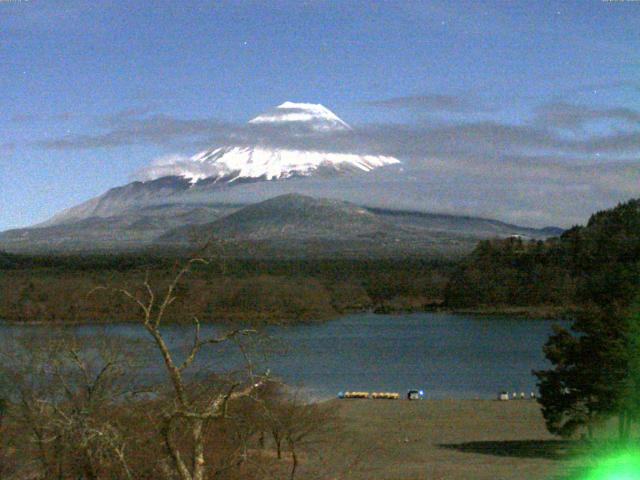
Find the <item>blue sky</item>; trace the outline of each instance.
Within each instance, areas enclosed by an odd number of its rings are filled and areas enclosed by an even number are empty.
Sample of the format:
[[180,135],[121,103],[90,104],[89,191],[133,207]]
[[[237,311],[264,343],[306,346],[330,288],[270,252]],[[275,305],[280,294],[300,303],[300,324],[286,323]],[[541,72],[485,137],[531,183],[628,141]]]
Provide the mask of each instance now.
[[[425,191],[424,209],[488,215],[529,224],[578,222],[587,212],[639,194],[640,130],[640,2],[566,1],[465,2],[245,1],[99,1],[12,0],[0,2],[0,230],[41,222],[60,210],[130,181],[135,173],[161,155],[191,155],[209,141],[224,141],[216,126],[238,124],[286,100],[323,103],[353,126],[377,125],[378,143],[398,147],[395,152],[419,178],[441,178],[450,185],[440,197]],[[384,138],[385,125],[413,128],[411,137]],[[450,152],[443,137],[471,145],[463,152]],[[556,202],[572,204],[579,200],[586,206],[560,208]],[[420,204],[419,181],[411,190]],[[487,182],[486,189],[469,190],[476,183]],[[493,203],[485,198],[489,192],[498,190]],[[446,163],[446,168],[436,166],[434,156]],[[506,192],[505,180],[518,186]]]

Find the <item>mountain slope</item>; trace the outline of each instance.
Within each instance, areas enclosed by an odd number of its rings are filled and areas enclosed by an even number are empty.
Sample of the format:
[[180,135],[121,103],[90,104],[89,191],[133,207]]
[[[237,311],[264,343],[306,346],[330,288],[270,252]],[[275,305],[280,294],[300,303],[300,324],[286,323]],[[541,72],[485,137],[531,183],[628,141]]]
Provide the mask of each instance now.
[[142,209],[149,205],[158,204],[181,203],[175,196],[188,190],[191,185],[189,181],[181,177],[169,176],[146,182],[137,181],[120,187],[113,188],[101,195],[68,209],[64,210],[50,219],[36,226],[43,227],[76,222],[96,217],[104,218],[122,215],[127,211],[133,209]]
[[243,208],[210,223],[176,228],[160,236],[156,243],[162,245],[191,245],[194,240],[199,244],[211,239],[240,242],[252,242],[275,255],[322,255],[395,256],[409,254],[459,254],[470,251],[479,239],[508,237],[513,235],[531,238],[546,238],[549,232],[515,226],[494,220],[465,217],[372,209],[337,200],[317,199],[297,194],[287,194]]
[[410,252],[469,252],[480,239],[513,237],[541,239],[560,233],[560,229],[534,229],[507,224],[496,220],[449,215],[367,208],[338,200],[318,199],[298,194],[286,194],[259,203],[248,205],[203,203],[199,204],[162,204],[124,209],[121,214],[103,217],[98,216],[35,228],[17,229],[0,233],[0,248],[11,250],[93,250],[97,249],[120,250],[154,245],[190,247],[194,238],[201,242],[213,237],[234,241],[259,241],[274,253],[305,254],[305,245],[310,242],[325,253],[345,253],[397,255]]
[[212,235],[227,239],[302,239],[317,238],[332,239],[374,235],[392,226],[367,209],[342,201],[326,199],[317,199],[297,194],[287,194],[246,207],[214,222],[194,227],[180,227],[161,236],[159,240],[163,242],[179,242],[188,240],[190,236],[199,235],[203,238]]
[[95,216],[79,220],[28,228],[16,229],[0,232],[0,246],[14,250],[50,249],[57,250],[69,250],[114,249],[139,248],[152,242],[155,238],[169,230],[185,225],[195,225],[209,222],[213,219],[222,217],[238,209],[240,206],[229,204],[208,204],[204,205],[190,204],[185,205],[175,204],[155,205],[125,211],[121,214],[103,217]]

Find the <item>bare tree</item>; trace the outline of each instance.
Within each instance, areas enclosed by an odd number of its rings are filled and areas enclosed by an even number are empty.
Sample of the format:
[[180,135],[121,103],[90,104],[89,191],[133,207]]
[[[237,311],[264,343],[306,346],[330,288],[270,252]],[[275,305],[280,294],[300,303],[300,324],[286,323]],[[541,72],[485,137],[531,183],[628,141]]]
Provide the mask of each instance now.
[[25,465],[26,471],[34,472],[38,478],[55,479],[77,478],[96,479],[108,471],[111,478],[133,479],[125,454],[126,442],[119,425],[109,416],[109,411],[125,397],[127,384],[124,380],[127,359],[105,339],[82,340],[65,334],[49,335],[42,338],[31,336],[20,338],[11,346],[2,345],[4,388],[12,401],[10,406],[14,413],[16,429],[22,432],[20,439],[28,445],[22,445],[23,456],[27,459],[32,458],[38,463]]
[[305,401],[300,391],[290,392],[285,392],[280,385],[271,383],[268,390],[260,397],[262,428],[266,429],[271,435],[276,451],[277,458],[282,459],[283,450],[287,452],[291,460],[291,464],[288,477],[293,480],[298,472],[300,465],[300,451],[310,452],[315,446],[325,443],[328,432],[335,430],[337,420],[330,406]]
[[[180,362],[169,347],[162,330],[163,322],[168,309],[177,299],[176,290],[183,278],[191,272],[195,265],[209,263],[204,257],[193,257],[179,268],[164,291],[159,294],[153,289],[147,276],[142,285],[142,292],[136,292],[126,288],[116,288],[117,291],[134,302],[139,308],[141,324],[153,340],[155,346],[162,356],[164,367],[168,375],[171,389],[171,400],[163,413],[160,431],[173,470],[180,480],[204,480],[209,466],[205,454],[205,433],[214,421],[225,417],[229,402],[250,395],[263,384],[268,375],[255,376],[249,364],[248,375],[243,379],[228,377],[212,386],[197,385],[185,379],[185,373],[192,365],[203,348],[221,344],[257,332],[251,329],[233,329],[217,337],[201,338],[199,321],[195,316],[192,320],[194,325],[193,341],[184,359]],[[187,432],[189,448],[185,448],[175,437],[182,431]]]

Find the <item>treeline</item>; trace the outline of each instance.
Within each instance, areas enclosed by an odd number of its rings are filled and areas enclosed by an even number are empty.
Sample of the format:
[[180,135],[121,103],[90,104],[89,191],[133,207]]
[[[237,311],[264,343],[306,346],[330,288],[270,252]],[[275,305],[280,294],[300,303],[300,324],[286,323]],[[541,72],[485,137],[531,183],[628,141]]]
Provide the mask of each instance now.
[[[319,320],[350,312],[373,310],[381,312],[404,310],[418,310],[441,303],[445,286],[455,263],[431,258],[412,257],[401,259],[269,259],[228,258],[212,253],[209,264],[197,266],[181,287],[181,293],[168,315],[174,321],[195,316],[204,321],[221,322],[242,321],[266,323],[278,323]],[[112,288],[124,287],[139,291],[148,277],[160,292],[175,270],[186,259],[165,254],[132,253],[115,255],[49,255],[33,256],[0,254],[0,318],[18,322],[93,322],[128,321],[136,315],[135,307]]]
[[480,242],[472,254],[460,263],[452,275],[445,290],[445,303],[454,308],[478,308],[502,306],[548,306],[563,307],[569,310],[581,309],[592,303],[605,304],[615,302],[628,304],[635,294],[640,276],[640,200],[631,200],[612,209],[593,214],[586,226],[578,226],[566,231],[559,237],[541,241],[527,241],[517,238]]
[[[470,255],[460,260],[436,258],[429,255],[400,258],[259,258],[239,255],[219,247],[207,255],[211,263],[198,266],[183,286],[184,294],[173,308],[206,321],[242,321],[276,323],[319,320],[350,312],[372,310],[378,312],[416,311],[439,307],[450,309],[557,316],[564,313],[572,315],[594,303],[631,302],[640,274],[640,200],[631,200],[612,209],[593,214],[586,226],[575,227],[547,241],[530,241],[517,237],[500,240],[482,240]],[[95,291],[97,286],[141,288],[147,275],[159,286],[187,258],[183,252],[160,251],[122,254],[60,255],[17,255],[0,252],[0,318],[13,321],[97,322],[130,319],[134,314],[131,306],[108,289]]]
[[88,254],[17,254],[0,251],[0,270],[5,271],[32,269],[54,269],[59,272],[72,271],[91,271],[108,270],[125,271],[142,267],[167,265],[173,262],[168,256],[150,253],[133,253],[111,254],[100,253]]

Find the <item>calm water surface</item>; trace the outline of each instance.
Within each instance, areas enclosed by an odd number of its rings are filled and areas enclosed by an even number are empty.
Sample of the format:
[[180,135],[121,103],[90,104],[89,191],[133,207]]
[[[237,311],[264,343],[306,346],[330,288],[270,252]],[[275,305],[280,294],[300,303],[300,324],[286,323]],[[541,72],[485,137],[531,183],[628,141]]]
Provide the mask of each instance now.
[[[410,388],[424,388],[427,398],[494,398],[499,390],[531,392],[535,390],[535,380],[530,371],[548,366],[541,351],[554,323],[568,325],[564,322],[503,317],[489,317],[428,313],[403,315],[356,314],[321,324],[266,328],[265,334],[276,340],[265,342],[270,353],[264,356],[262,347],[253,353],[257,368],[269,367],[272,373],[288,383],[302,387],[313,398],[328,398],[343,390],[379,390],[403,392]],[[106,326],[88,326],[64,327],[80,335],[105,335],[130,339],[146,339],[146,334],[140,326],[129,324],[115,324]],[[214,370],[237,364],[242,360],[235,347],[229,346],[224,348],[208,349],[200,360],[199,367]],[[168,326],[165,330],[175,352],[182,352],[191,339],[191,329],[186,326]],[[1,325],[0,341],[14,334],[31,332],[50,327]],[[202,337],[223,331],[222,326],[208,325],[202,327]],[[146,374],[150,378],[164,373],[159,369],[150,368]],[[150,359],[157,354],[154,350],[141,349]]]

